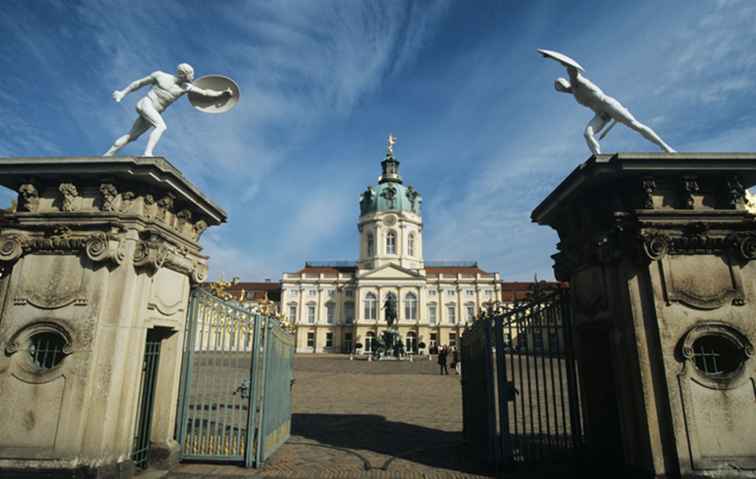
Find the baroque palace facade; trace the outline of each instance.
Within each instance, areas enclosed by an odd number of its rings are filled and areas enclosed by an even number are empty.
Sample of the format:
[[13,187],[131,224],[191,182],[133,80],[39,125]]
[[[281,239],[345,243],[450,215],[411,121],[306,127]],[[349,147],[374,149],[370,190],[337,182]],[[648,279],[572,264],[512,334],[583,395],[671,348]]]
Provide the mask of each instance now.
[[384,305],[389,296],[394,296],[397,313],[397,327],[406,349],[416,352],[424,347],[428,351],[442,345],[455,346],[465,326],[474,320],[485,304],[502,300],[500,274],[484,272],[475,262],[442,263],[424,261],[421,207],[422,197],[412,186],[405,186],[399,172],[399,162],[393,156],[394,137],[390,137],[386,158],[381,162],[382,173],[376,186],[369,186],[360,198],[359,237],[359,259],[355,262],[306,262],[305,267],[295,273],[285,273],[281,281],[280,309],[296,327],[296,352],[369,352],[374,341],[387,327]]

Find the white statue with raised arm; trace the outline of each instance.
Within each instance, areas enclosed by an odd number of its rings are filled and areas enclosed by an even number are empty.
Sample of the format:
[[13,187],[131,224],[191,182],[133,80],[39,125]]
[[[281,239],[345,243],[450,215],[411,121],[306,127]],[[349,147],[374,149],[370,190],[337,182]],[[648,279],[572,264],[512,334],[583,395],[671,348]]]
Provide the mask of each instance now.
[[183,63],[178,65],[175,76],[158,70],[148,76],[133,82],[124,89],[113,91],[113,98],[119,103],[126,95],[146,85],[152,85],[151,90],[137,103],[136,108],[139,115],[128,134],[119,137],[105,154],[105,156],[112,156],[127,144],[135,140],[151,127],[155,128],[149,136],[144,156],[153,156],[153,151],[162,134],[166,131],[167,127],[160,113],[186,93],[191,92],[210,98],[216,98],[226,96],[231,97],[233,93],[230,88],[220,91],[202,89],[192,84],[194,77],[194,70],[189,64]]
[[617,122],[621,123],[638,132],[645,138],[659,146],[664,152],[676,152],[663,141],[652,129],[636,120],[634,116],[616,99],[605,94],[599,87],[583,76],[584,70],[579,64],[569,57],[558,52],[541,49],[537,49],[544,57],[554,59],[563,65],[567,70],[570,80],[559,78],[555,81],[555,89],[560,92],[572,94],[578,103],[594,111],[595,115],[588,124],[584,132],[584,136],[591,151],[595,154],[600,154],[600,146],[594,135],[600,134],[599,139],[603,138]]

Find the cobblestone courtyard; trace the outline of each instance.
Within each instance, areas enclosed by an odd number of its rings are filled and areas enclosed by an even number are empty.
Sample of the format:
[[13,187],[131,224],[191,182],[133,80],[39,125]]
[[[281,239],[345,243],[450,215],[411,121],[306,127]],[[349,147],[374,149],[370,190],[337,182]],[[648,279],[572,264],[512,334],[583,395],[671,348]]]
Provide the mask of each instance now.
[[261,472],[238,467],[204,464],[182,464],[166,477],[179,479],[220,477],[313,478],[383,477],[400,478],[461,478],[488,477],[473,458],[468,457],[462,446],[462,412],[460,379],[457,375],[441,376],[434,361],[396,362],[349,361],[345,356],[315,357],[302,356],[295,359],[295,382],[293,390],[293,412],[292,437],[269,460]]

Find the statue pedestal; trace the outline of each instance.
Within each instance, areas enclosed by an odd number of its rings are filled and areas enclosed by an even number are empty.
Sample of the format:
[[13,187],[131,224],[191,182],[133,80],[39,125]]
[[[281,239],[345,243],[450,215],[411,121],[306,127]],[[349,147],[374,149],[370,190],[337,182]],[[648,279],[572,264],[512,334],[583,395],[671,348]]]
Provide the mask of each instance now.
[[554,255],[556,278],[570,283],[586,441],[593,466],[624,467],[655,477],[756,477],[756,411],[756,360],[752,357],[756,334],[756,221],[744,208],[744,188],[756,184],[756,154],[678,154],[623,154],[594,156],[570,174],[532,213],[533,221],[553,227],[559,235],[558,253]]
[[4,471],[37,478],[46,471],[75,474],[79,477],[129,477],[135,469],[148,463],[167,466],[177,458],[178,445],[173,439],[188,298],[191,284],[206,280],[207,262],[197,241],[207,227],[225,222],[226,213],[206,198],[171,164],[159,157],[0,158],[0,184],[19,192],[16,210],[0,212],[0,425],[0,477]]

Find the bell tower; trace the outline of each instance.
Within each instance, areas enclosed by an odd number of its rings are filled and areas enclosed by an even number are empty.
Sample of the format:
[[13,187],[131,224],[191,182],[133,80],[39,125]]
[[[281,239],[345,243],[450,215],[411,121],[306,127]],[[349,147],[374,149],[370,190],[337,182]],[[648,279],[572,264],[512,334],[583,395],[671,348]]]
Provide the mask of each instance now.
[[407,269],[418,270],[423,269],[422,225],[421,208],[422,196],[411,186],[405,186],[399,172],[399,161],[395,159],[393,148],[397,138],[389,134],[385,159],[381,163],[382,173],[376,186],[368,186],[360,198],[360,215],[358,226],[360,233],[360,244],[358,266],[362,269],[378,269],[390,263]]

